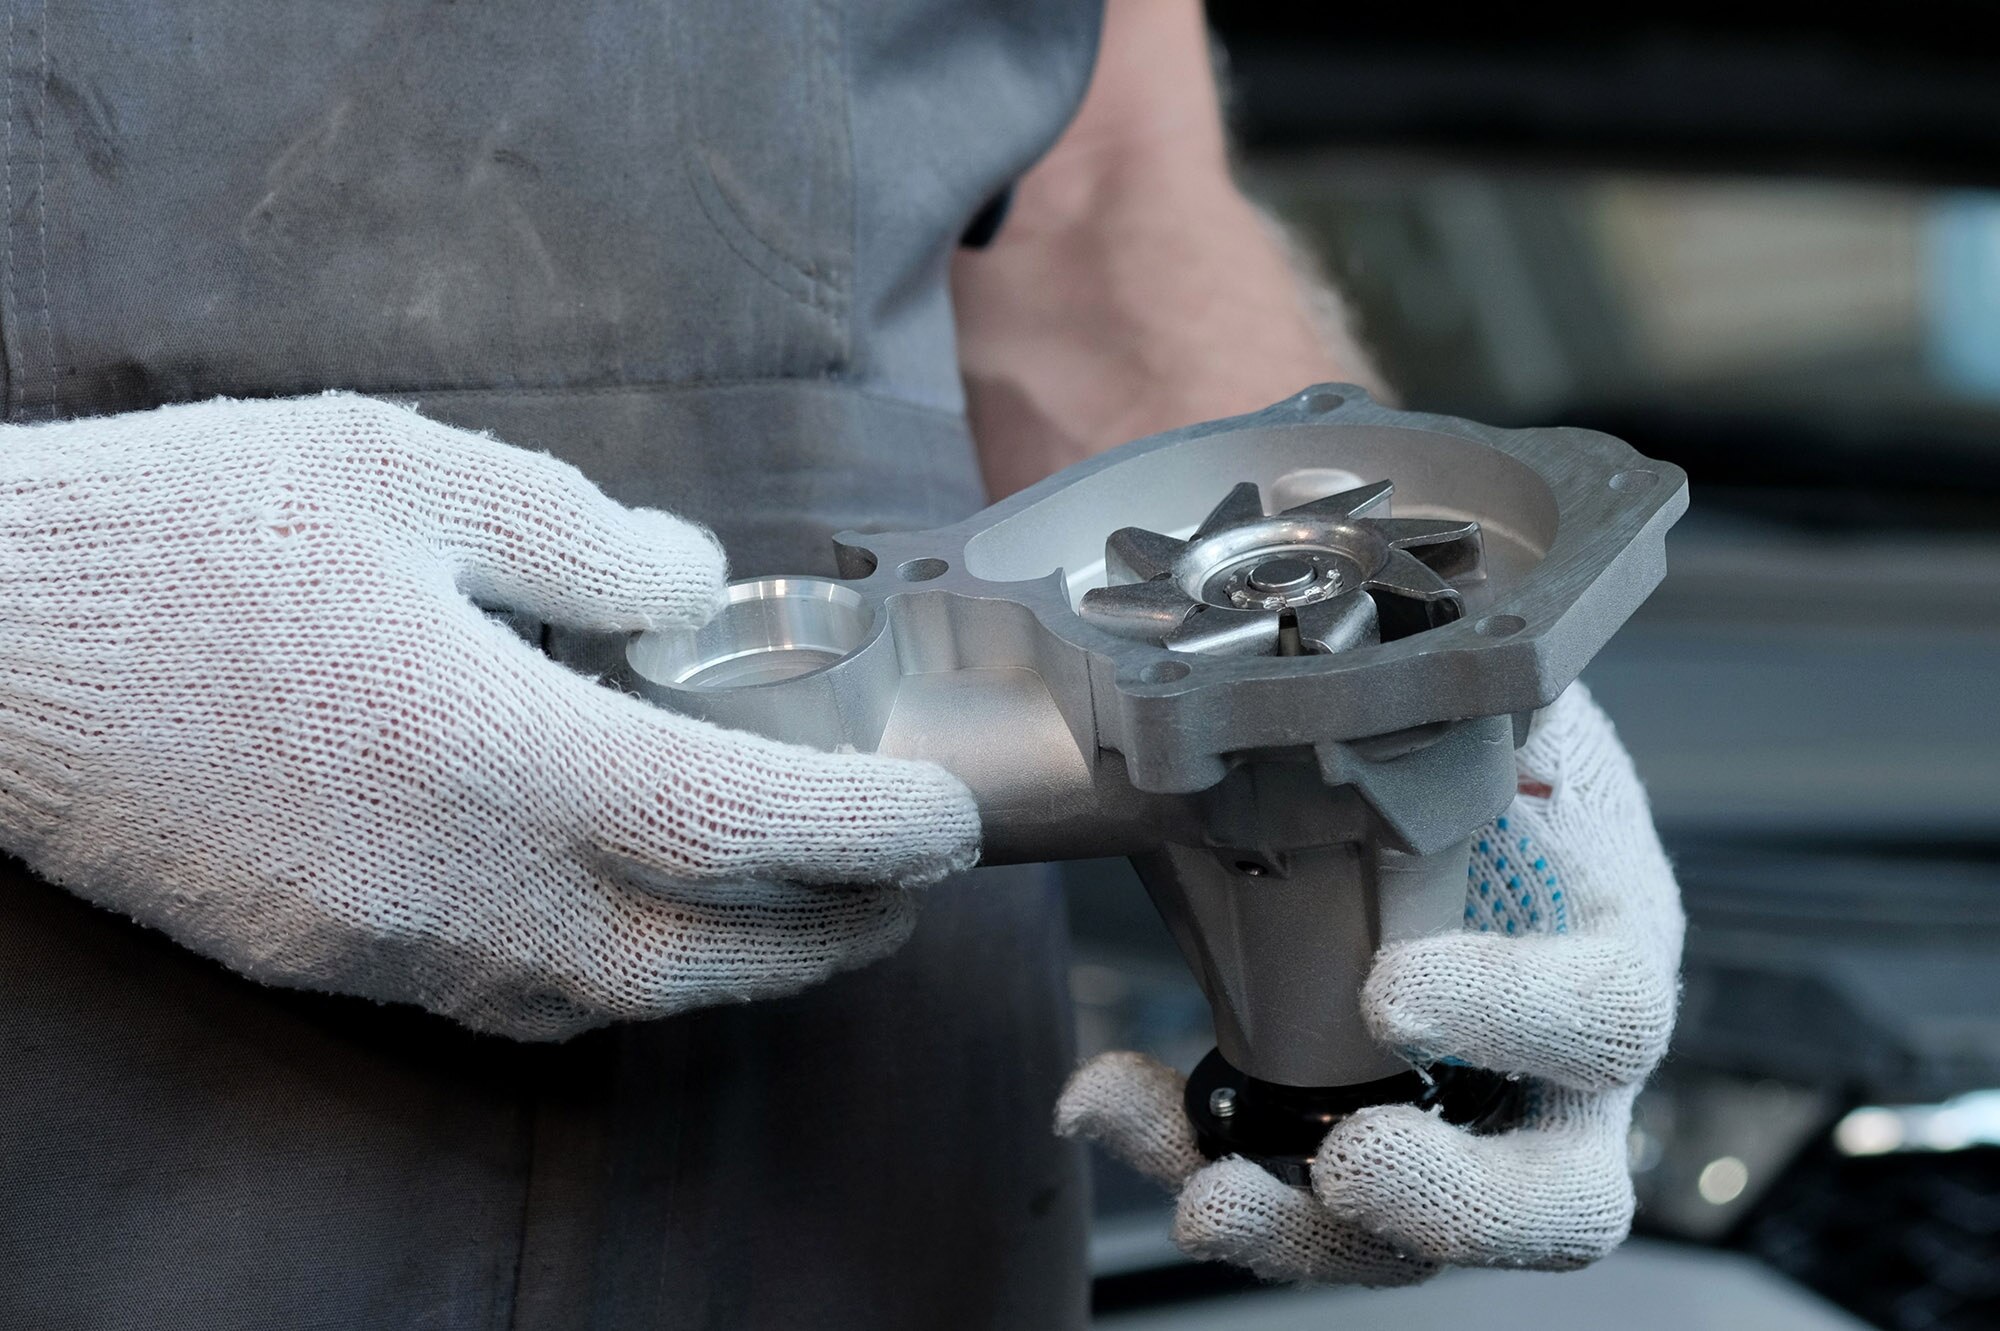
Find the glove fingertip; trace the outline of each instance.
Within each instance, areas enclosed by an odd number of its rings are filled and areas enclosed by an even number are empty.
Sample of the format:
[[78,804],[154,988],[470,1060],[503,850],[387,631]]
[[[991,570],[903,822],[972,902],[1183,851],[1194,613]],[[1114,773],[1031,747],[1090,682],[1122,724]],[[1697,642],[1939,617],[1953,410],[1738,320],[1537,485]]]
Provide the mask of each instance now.
[[1176,1104],[1180,1077],[1173,1070],[1150,1056],[1134,1051],[1111,1051],[1094,1056],[1073,1071],[1058,1097],[1056,1123],[1057,1135],[1093,1138],[1107,1121],[1123,1121],[1134,1107],[1157,1113]]
[[977,865],[983,847],[983,825],[977,801],[965,783],[943,767],[927,763],[911,764],[916,782],[923,791],[924,823],[935,834],[935,849],[929,857],[921,858],[901,879],[907,886],[928,886]]
[[1414,1106],[1392,1105],[1363,1108],[1348,1116],[1328,1133],[1310,1169],[1313,1195],[1336,1217],[1377,1228],[1386,1220],[1393,1232],[1395,1213],[1413,1187],[1422,1188],[1426,1172],[1420,1161],[1448,1162],[1461,1153],[1464,1131]]
[[658,510],[626,508],[609,499],[570,465],[539,454],[510,459],[514,485],[491,499],[492,513],[457,512],[447,524],[447,544],[454,553],[454,574],[460,591],[478,603],[500,605],[569,629],[599,633],[621,633],[701,625],[722,606],[727,593],[727,563],[718,541],[708,530]]
[[829,854],[844,861],[850,852],[858,862],[847,863],[833,881],[867,880],[912,888],[928,887],[978,864],[983,844],[983,827],[977,802],[968,787],[950,771],[934,763],[864,754],[815,755],[825,763],[826,785],[823,795],[834,803],[848,799],[875,812],[863,822],[868,831],[857,840],[852,830],[829,825],[827,835],[840,843],[825,847]]
[[1667,1051],[1679,993],[1674,978],[1628,940],[1575,934],[1510,937],[1468,933],[1396,943],[1384,949],[1363,985],[1361,1009],[1372,1036],[1418,1063],[1446,1060],[1540,1077],[1580,1089],[1604,1090],[1641,1081]]
[[1176,1246],[1191,1256],[1243,1266],[1268,1279],[1305,1279],[1305,1272],[1298,1265],[1284,1262],[1278,1249],[1292,1223],[1308,1218],[1300,1205],[1311,1206],[1310,1198],[1286,1196],[1287,1187],[1245,1157],[1228,1156],[1196,1171],[1186,1182],[1177,1200],[1171,1231]]
[[[983,828],[976,799],[962,781],[937,764],[870,753],[820,751],[663,713],[632,739],[641,748],[630,759],[635,770],[645,770],[663,738],[677,754],[677,767],[692,774],[708,824],[694,837],[699,849],[682,868],[689,876],[714,879],[775,878],[818,886],[867,883],[913,888],[929,886],[979,862]],[[642,786],[630,802],[658,804],[658,790]]]
[[1487,935],[1459,934],[1404,941],[1385,946],[1363,983],[1362,1012],[1376,1040],[1392,1048],[1417,1052],[1425,1059],[1463,1055],[1464,1051],[1450,1047],[1455,1043],[1452,1017],[1466,1006],[1467,974],[1477,975],[1487,968],[1486,959],[1494,940]]
[[1176,1208],[1172,1237],[1189,1255],[1243,1266],[1264,1279],[1391,1287],[1420,1283],[1438,1272],[1438,1264],[1411,1256],[1389,1240],[1367,1232],[1333,1216],[1309,1193],[1281,1182],[1258,1165],[1241,1157],[1227,1157],[1199,1171],[1187,1182]]
[[1180,1106],[1182,1079],[1174,1070],[1148,1056],[1134,1052],[1117,1051],[1096,1056],[1074,1071],[1057,1099],[1054,1128],[1058,1136],[1092,1141],[1144,1174],[1169,1187],[1178,1187],[1204,1163]]
[[1629,1096],[1609,1098],[1571,1092],[1551,1094],[1569,1103],[1558,1124],[1476,1136],[1408,1106],[1361,1110],[1330,1132],[1312,1172],[1313,1191],[1329,1213],[1427,1259],[1450,1264],[1566,1270],[1589,1264],[1619,1244],[1630,1226],[1634,1193],[1626,1164],[1624,1125],[1629,1123]]
[[630,544],[621,561],[608,563],[605,611],[620,622],[609,627],[628,629],[696,627],[710,619],[725,603],[729,580],[727,555],[718,537],[707,528],[656,509],[619,509],[620,525],[629,529]]

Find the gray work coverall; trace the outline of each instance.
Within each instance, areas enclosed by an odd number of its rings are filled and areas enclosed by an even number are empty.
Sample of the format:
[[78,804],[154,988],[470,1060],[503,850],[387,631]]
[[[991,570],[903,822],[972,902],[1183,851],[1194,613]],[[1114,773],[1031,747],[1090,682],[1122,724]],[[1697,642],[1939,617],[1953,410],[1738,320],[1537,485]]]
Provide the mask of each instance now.
[[[714,526],[739,573],[829,571],[831,531],[938,525],[982,504],[957,378],[945,269],[958,233],[1059,134],[1087,84],[1100,17],[1094,4],[1041,0],[12,0],[8,21],[0,345],[7,421],[135,411],[170,402],[345,388],[412,401],[432,416],[569,458],[623,502],[663,507]],[[14,867],[0,895],[0,1328],[246,1328],[1063,1327],[1083,1322],[1083,1185],[1078,1153],[1049,1134],[1049,1109],[1070,1060],[1062,924],[1048,886],[1034,873],[983,874],[936,889],[914,940],[895,958],[795,998],[610,1029],[546,1048],[477,1036],[416,1010],[261,988]]]

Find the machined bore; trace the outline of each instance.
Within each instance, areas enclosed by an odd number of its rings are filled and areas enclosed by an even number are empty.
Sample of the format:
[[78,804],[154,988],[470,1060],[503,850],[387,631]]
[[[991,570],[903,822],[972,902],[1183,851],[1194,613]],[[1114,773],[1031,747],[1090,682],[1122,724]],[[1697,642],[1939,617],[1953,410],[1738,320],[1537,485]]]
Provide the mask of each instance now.
[[697,629],[647,634],[635,639],[628,650],[631,663],[645,677],[678,689],[723,689],[780,682],[821,669],[843,658],[863,642],[874,618],[855,591],[837,582],[811,577],[770,577],[732,584],[715,616]]

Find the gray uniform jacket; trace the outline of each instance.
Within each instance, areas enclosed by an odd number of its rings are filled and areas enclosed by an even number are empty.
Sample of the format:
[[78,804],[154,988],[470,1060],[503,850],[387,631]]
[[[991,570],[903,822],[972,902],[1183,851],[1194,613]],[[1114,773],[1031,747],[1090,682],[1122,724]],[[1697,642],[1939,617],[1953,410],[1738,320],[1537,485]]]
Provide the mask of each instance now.
[[[1088,82],[1099,18],[1093,4],[1042,0],[10,0],[7,22],[0,337],[8,421],[142,410],[166,402],[347,388],[411,400],[434,416],[572,459],[618,499],[682,512],[718,529],[739,573],[827,569],[832,530],[939,524],[982,503],[963,418],[944,275],[966,221],[1053,142]],[[900,955],[797,998],[618,1028],[543,1048],[476,1036],[415,1010],[262,988],[11,868],[0,870],[0,1328],[250,1328],[1059,1327],[1083,1321],[1082,1182],[1077,1153],[1051,1139],[1047,1116],[1069,1060],[1062,929],[1047,886],[1026,874],[945,885]]]

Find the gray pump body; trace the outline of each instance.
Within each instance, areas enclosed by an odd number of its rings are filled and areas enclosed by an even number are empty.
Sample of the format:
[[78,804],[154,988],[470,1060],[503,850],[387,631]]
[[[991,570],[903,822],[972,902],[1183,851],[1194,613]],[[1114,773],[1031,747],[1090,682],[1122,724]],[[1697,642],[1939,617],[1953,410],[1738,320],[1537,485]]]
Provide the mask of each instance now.
[[[1286,1086],[1341,1087],[1407,1072],[1407,1063],[1371,1038],[1358,1012],[1358,989],[1380,944],[1461,927],[1470,834],[1507,808],[1516,791],[1514,752],[1533,714],[1563,690],[1664,576],[1664,533],[1686,507],[1685,475],[1605,435],[1574,429],[1505,430],[1381,407],[1351,385],[1319,385],[1254,414],[1167,432],[1094,457],[949,528],[839,537],[840,579],[764,578],[733,587],[729,606],[701,631],[641,634],[628,645],[622,684],[676,710],[789,741],[935,761],[961,777],[980,803],[987,863],[1130,856],[1209,998],[1222,1055],[1248,1076]],[[1451,565],[1445,621],[1384,642],[1372,627],[1321,651],[1243,634],[1161,640],[1103,613],[1106,580],[1132,582],[1153,570],[1125,567],[1114,533],[1200,538],[1217,500],[1247,481],[1274,514],[1387,479],[1395,489],[1358,500],[1390,530],[1477,522],[1478,567]],[[1199,573],[1173,623],[1257,622],[1239,604],[1206,606]],[[1142,590],[1171,600],[1177,572]],[[1317,540],[1282,530],[1295,555]]]

